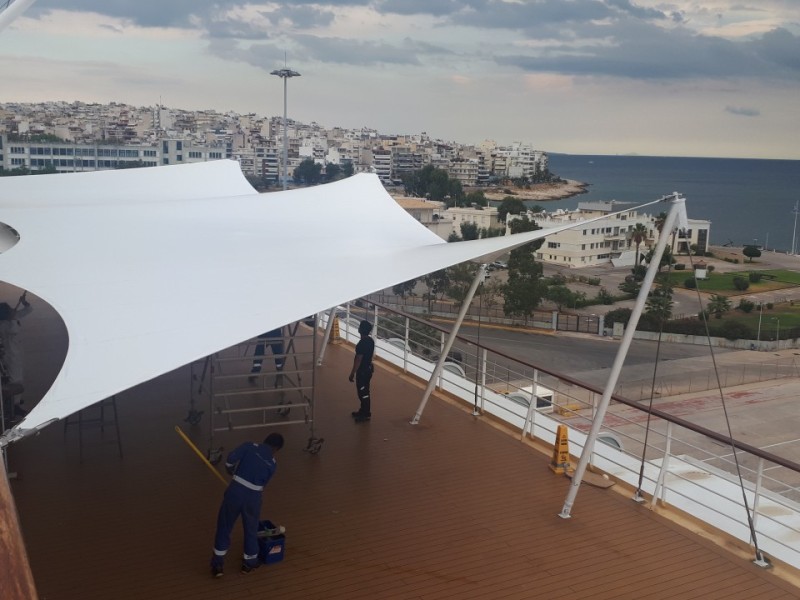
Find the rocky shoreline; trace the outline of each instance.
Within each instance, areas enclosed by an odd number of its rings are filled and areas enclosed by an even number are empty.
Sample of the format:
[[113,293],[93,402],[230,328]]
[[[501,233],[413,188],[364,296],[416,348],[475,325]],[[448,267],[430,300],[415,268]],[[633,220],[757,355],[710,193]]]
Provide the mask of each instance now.
[[508,188],[496,188],[489,191],[485,191],[486,198],[493,201],[500,201],[509,196],[525,201],[542,202],[560,200],[586,193],[589,184],[573,180],[564,180],[563,182],[555,183],[531,184],[530,189]]

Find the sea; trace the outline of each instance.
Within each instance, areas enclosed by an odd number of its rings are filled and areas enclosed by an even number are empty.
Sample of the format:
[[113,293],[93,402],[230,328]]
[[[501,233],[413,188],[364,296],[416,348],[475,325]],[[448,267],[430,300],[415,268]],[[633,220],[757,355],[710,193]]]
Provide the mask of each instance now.
[[[688,218],[711,220],[710,245],[741,247],[752,243],[763,249],[800,253],[800,161],[792,160],[664,157],[602,155],[575,155],[548,153],[550,171],[564,179],[577,180],[588,184],[587,193],[562,200],[537,203],[547,210],[577,208],[579,202],[616,200],[640,205],[678,191],[685,199]],[[662,210],[658,204],[643,210],[655,215]]]

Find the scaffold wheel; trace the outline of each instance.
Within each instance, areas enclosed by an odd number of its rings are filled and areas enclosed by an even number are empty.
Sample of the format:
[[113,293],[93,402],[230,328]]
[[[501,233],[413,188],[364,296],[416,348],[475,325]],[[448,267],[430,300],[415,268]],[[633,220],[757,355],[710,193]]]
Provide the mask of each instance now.
[[312,437],[309,438],[307,447],[303,450],[312,454],[317,454],[321,449],[324,442],[324,438],[318,438]]

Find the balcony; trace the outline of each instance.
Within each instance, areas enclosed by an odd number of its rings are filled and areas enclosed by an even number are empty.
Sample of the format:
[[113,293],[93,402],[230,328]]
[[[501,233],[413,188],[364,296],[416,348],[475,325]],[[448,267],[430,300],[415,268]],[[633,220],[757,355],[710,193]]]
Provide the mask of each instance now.
[[[263,516],[287,526],[286,559],[244,576],[237,571],[242,534],[236,529],[224,578],[212,581],[207,568],[222,484],[174,432],[179,424],[202,450],[208,448],[208,420],[186,424],[191,374],[188,366],[118,395],[121,456],[111,431],[85,430],[81,463],[76,430],[58,423],[8,448],[9,469],[19,475],[10,481],[39,597],[51,599],[210,598],[279,597],[283,599],[424,598],[714,598],[739,599],[796,597],[796,520],[797,465],[744,447],[748,497],[758,504],[757,525],[763,551],[777,559],[771,571],[754,566],[748,543],[696,520],[706,515],[680,508],[685,498],[706,513],[735,514],[741,498],[730,482],[728,452],[699,429],[664,415],[650,433],[645,474],[645,505],[632,502],[632,475],[637,473],[644,425],[639,405],[619,402],[630,414],[615,414],[613,431],[624,450],[600,443],[593,462],[598,474],[604,470],[616,484],[609,489],[583,484],[569,520],[557,517],[571,481],[550,471],[554,423],[570,422],[570,453],[579,454],[597,390],[462,339],[451,357],[455,368],[444,372],[418,426],[408,425],[422,396],[424,374],[441,348],[441,328],[395,312],[344,306],[339,319],[340,336],[353,342],[355,324],[364,313],[377,322],[377,366],[373,382],[373,421],[355,425],[349,412],[357,407],[354,386],[346,380],[354,354],[346,340],[328,344],[316,373],[314,431],[326,441],[317,455],[304,451],[310,432],[306,425],[274,425],[288,440],[278,457],[280,468],[264,494]],[[42,308],[26,324],[30,401],[45,391],[58,369],[66,346],[66,333],[55,316]],[[555,392],[550,414],[506,397],[512,390],[522,394],[532,381]],[[246,439],[262,439],[268,429],[215,435],[215,443],[230,449]]]

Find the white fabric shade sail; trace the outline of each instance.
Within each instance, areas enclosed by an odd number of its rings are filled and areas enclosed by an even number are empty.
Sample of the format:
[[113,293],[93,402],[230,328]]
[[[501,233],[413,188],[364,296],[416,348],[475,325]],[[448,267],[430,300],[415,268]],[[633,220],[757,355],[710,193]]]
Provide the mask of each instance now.
[[69,338],[66,360],[51,388],[23,421],[5,437],[5,443],[131,387],[251,337],[345,302],[460,262],[493,256],[551,233],[589,222],[574,222],[562,227],[503,237],[448,244],[411,217],[389,196],[375,175],[363,174],[323,186],[258,195],[242,175],[237,162],[224,161],[141,169],[4,178],[0,180],[0,221],[20,234],[18,243],[0,254],[0,279],[31,292],[50,304],[64,320]]

